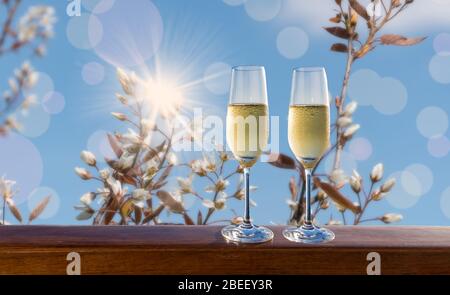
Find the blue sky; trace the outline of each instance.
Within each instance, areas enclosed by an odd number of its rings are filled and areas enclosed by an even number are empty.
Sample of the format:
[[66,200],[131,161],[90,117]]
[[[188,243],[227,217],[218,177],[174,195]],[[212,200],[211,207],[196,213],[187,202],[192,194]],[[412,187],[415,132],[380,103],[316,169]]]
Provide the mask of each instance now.
[[[50,42],[47,56],[43,59],[32,59],[33,67],[49,76],[40,83],[40,94],[55,91],[64,97],[65,105],[62,111],[50,116],[37,116],[28,127],[33,136],[21,134],[1,139],[0,174],[18,180],[20,207],[25,210],[34,199],[26,201],[33,189],[40,187],[35,195],[51,192],[57,195],[56,200],[37,223],[76,224],[74,207],[82,194],[94,188],[93,184],[82,182],[73,172],[74,167],[82,164],[79,158],[80,151],[96,145],[101,131],[113,131],[122,127],[110,116],[110,111],[121,110],[113,95],[121,89],[115,78],[115,66],[131,61],[119,49],[137,50],[147,58],[147,67],[151,72],[154,64],[148,44],[162,40],[158,53],[164,62],[161,67],[171,73],[185,73],[182,79],[193,80],[201,79],[208,70],[242,64],[264,64],[267,73],[270,114],[280,117],[280,150],[291,155],[285,134],[292,67],[322,65],[327,69],[330,92],[334,97],[340,89],[345,63],[344,55],[330,52],[329,47],[336,40],[321,29],[332,14],[332,1],[323,1],[314,8],[312,1],[264,0],[255,5],[255,0],[239,5],[240,0],[154,0],[155,10],[144,0],[129,1],[119,0],[105,13],[93,13],[89,10],[99,1],[82,0],[82,16],[75,20],[66,14],[67,1],[33,0],[25,3],[54,5],[58,19],[54,38]],[[448,117],[450,110],[450,23],[440,14],[450,10],[450,5],[434,0],[430,9],[437,12],[434,21],[418,17],[418,25],[410,20],[420,7],[405,11],[405,18],[387,27],[386,32],[411,36],[422,35],[428,37],[422,44],[412,47],[380,47],[355,64],[353,72],[355,84],[350,90],[350,98],[361,103],[353,119],[362,126],[345,156],[344,168],[348,172],[355,167],[365,178],[376,163],[384,162],[386,176],[396,173],[399,179],[391,201],[385,200],[376,203],[369,209],[367,217],[393,212],[402,214],[405,218],[400,224],[448,225],[450,221],[450,185],[448,169],[450,163]],[[292,171],[280,170],[260,162],[252,171],[252,183],[259,187],[252,197],[259,205],[252,210],[256,223],[286,223],[289,211],[285,201],[289,195],[287,184]],[[203,112],[224,117],[228,98],[222,86],[228,82],[228,74],[209,82],[200,83],[193,98],[207,105]],[[6,87],[6,78],[29,53],[24,52],[19,55],[9,55],[0,59],[1,90]],[[82,49],[78,47],[90,47],[88,24],[87,20],[91,22],[91,40],[96,37],[95,24],[103,25],[103,40],[122,40],[118,51],[101,40],[92,48]],[[126,65],[129,69],[140,71],[145,67],[141,65]],[[327,222],[328,214],[320,217],[322,222]],[[103,0],[106,8],[114,1]],[[126,1],[129,10],[120,10]],[[18,150],[31,156],[27,160]],[[233,208],[240,210],[240,204],[234,203]],[[145,17],[147,11],[154,17]],[[161,24],[156,20],[159,13]]]

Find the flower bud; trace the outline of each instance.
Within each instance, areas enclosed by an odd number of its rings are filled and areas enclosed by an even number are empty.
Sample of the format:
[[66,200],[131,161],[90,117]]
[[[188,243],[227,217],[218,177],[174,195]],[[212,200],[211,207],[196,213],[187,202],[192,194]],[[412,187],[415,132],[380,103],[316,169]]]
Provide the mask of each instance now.
[[378,189],[373,192],[371,197],[374,201],[378,201],[382,199],[383,198],[385,194],[379,189]]
[[345,131],[343,135],[346,139],[350,138],[360,129],[360,125],[358,124],[352,124],[352,125],[348,127]]
[[348,104],[347,105],[344,110],[345,117],[346,116],[351,116],[356,110],[358,105],[356,101],[353,101]]
[[398,222],[402,220],[403,218],[403,216],[399,214],[391,213],[389,213],[384,215],[379,219],[383,222],[387,224],[389,223]]
[[87,165],[94,166],[96,165],[96,160],[95,156],[92,152],[86,151],[82,151],[80,156],[81,158]]
[[92,178],[92,176],[89,171],[83,168],[77,167],[75,169],[76,174],[82,179],[84,180],[88,180]]
[[127,120],[127,116],[125,114],[116,112],[112,112],[111,115],[117,119],[121,121],[123,121]]
[[372,182],[375,182],[373,183],[380,181],[383,176],[384,168],[382,163],[378,163],[378,164],[374,166],[370,174],[370,179],[371,177]]
[[351,176],[350,179],[350,185],[353,191],[358,194],[361,190],[361,179],[357,177],[353,176]]
[[352,121],[351,117],[344,116],[340,117],[337,121],[337,125],[342,128],[348,127],[352,122]]
[[386,193],[390,191],[396,183],[396,180],[393,178],[392,178],[388,180],[381,186],[381,189],[380,187],[381,192]]

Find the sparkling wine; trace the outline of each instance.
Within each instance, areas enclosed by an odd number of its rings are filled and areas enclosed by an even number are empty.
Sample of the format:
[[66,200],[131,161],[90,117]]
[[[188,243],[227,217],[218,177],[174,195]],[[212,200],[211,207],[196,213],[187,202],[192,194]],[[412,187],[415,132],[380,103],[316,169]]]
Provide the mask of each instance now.
[[289,109],[288,126],[288,138],[290,147],[295,155],[303,164],[307,168],[313,168],[318,160],[323,154],[329,146],[330,123],[329,114],[329,108],[325,105],[291,105]]
[[227,121],[227,141],[230,148],[234,155],[240,162],[243,167],[251,167],[259,157],[267,145],[268,139],[268,127],[269,123],[268,114],[268,107],[264,104],[231,104],[228,106]]

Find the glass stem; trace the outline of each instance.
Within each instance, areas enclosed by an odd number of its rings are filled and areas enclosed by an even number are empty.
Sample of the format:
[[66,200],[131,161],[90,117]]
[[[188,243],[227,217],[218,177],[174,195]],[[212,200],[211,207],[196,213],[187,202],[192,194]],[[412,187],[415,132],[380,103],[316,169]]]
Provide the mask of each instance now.
[[313,222],[312,224],[311,205],[311,185],[312,173],[311,169],[305,169],[305,193],[306,209],[304,223],[304,227],[312,227]]
[[244,168],[244,175],[245,195],[245,209],[243,221],[243,226],[246,227],[250,227],[253,225],[251,224],[250,209],[250,168]]

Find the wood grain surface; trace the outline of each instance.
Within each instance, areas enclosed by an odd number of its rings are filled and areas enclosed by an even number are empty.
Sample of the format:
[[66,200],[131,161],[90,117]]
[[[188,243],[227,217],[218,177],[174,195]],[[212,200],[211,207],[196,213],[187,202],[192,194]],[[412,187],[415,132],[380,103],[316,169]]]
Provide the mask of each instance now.
[[81,274],[269,274],[367,274],[366,269],[368,264],[367,255],[371,252],[378,252],[381,256],[381,274],[450,274],[450,227],[397,227],[341,226],[329,227],[336,233],[336,239],[330,243],[317,246],[292,243],[283,238],[281,233],[284,227],[271,226],[276,238],[271,242],[257,245],[236,245],[225,242],[220,234],[221,227],[213,226],[149,226],[143,227],[95,226],[0,226],[0,274],[66,274],[67,254],[75,251],[81,255]]

